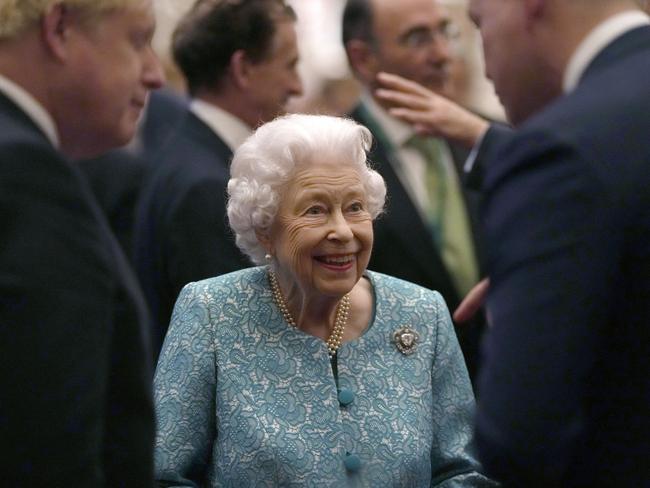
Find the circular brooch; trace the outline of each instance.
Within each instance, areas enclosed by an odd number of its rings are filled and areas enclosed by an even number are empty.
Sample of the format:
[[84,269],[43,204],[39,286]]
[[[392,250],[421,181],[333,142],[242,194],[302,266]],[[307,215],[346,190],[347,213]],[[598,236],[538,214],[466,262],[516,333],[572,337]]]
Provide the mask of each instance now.
[[395,331],[393,334],[393,341],[396,345],[397,349],[402,353],[406,355],[410,355],[415,351],[419,337],[418,333],[414,330],[408,326],[403,326]]

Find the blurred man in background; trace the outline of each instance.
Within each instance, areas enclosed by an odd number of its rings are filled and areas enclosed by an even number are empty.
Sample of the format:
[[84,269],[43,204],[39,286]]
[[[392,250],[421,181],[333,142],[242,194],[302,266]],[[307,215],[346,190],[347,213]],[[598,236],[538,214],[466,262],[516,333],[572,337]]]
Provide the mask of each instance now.
[[136,267],[153,314],[157,349],[161,346],[178,292],[188,282],[222,274],[252,265],[236,246],[226,221],[226,187],[229,177],[229,165],[233,152],[256,126],[283,113],[288,99],[302,93],[302,85],[296,69],[299,58],[293,10],[281,0],[249,0],[241,2],[222,0],[199,0],[180,22],[172,38],[173,56],[185,78],[192,99],[189,113],[164,146],[155,161],[138,205],[134,238]]
[[94,156],[112,147],[126,144],[133,135],[149,91],[162,85],[162,71],[150,45],[155,23],[150,0],[79,0],[64,2],[40,0],[0,1],[0,225],[0,390],[0,434],[4,447],[0,465],[4,486],[152,486],[153,411],[150,395],[151,370],[146,308],[134,276],[87,186],[70,160]]
[[[451,42],[456,31],[443,7],[435,0],[348,0],[343,13],[343,39],[350,66],[365,89],[360,104],[350,115],[371,130],[375,139],[370,157],[386,181],[389,199],[387,213],[375,223],[375,243],[369,268],[402,278],[439,291],[451,309],[455,309],[461,299],[478,281],[480,273],[478,256],[480,248],[476,226],[479,195],[462,187],[459,176],[469,151],[466,147],[443,139],[418,135],[412,127],[392,116],[385,101],[375,97],[378,73],[385,71],[413,80],[433,91],[446,93],[450,84]],[[483,325],[480,317],[475,322],[457,330],[470,374],[474,376],[477,368],[478,342]]]

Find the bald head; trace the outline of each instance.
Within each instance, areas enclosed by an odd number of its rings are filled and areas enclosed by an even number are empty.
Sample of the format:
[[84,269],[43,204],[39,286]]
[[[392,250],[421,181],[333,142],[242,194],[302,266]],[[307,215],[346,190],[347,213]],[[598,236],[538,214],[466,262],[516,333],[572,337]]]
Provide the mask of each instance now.
[[625,11],[639,8],[634,0],[540,0],[535,2],[518,0],[469,0],[470,15],[481,31],[487,76],[494,82],[496,91],[511,121],[515,124],[522,123],[562,94],[564,74],[570,59],[578,46],[595,27],[612,16]]

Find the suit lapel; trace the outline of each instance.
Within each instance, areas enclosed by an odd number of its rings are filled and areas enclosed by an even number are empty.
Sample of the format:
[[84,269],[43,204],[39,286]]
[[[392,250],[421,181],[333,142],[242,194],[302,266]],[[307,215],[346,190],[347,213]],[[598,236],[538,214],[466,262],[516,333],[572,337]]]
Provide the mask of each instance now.
[[[34,120],[31,119],[26,113],[1,91],[0,92],[0,114],[8,119],[8,125],[20,125],[27,131],[32,132],[36,135],[42,137],[50,146],[51,144],[46,135]],[[3,123],[3,128],[6,127]]]
[[191,112],[188,112],[187,117],[185,122],[188,136],[197,143],[207,148],[211,152],[219,155],[221,159],[229,165],[233,155],[232,151],[219,135],[215,133],[212,129]]

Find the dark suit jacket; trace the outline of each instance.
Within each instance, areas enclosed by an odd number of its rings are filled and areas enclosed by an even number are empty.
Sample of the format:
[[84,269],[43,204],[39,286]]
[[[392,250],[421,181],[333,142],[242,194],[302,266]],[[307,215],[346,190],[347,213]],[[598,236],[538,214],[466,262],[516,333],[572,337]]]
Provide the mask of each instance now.
[[151,372],[149,343],[145,334],[147,317],[145,304],[133,275],[82,177],[53,147],[33,122],[4,95],[0,95],[0,284],[0,437],[4,447],[0,462],[1,481],[8,486],[123,486],[144,487],[152,485],[153,409],[150,390]]
[[506,143],[513,134],[513,130],[511,126],[497,122],[491,122],[488,130],[484,135],[472,156],[473,159],[471,168],[463,167],[463,183],[465,187],[476,192],[481,192],[487,164],[494,160],[500,146]]
[[160,160],[152,162],[152,170],[143,189],[136,214],[136,225],[134,233],[134,256],[137,271],[153,314],[154,335],[156,340],[156,357],[167,329],[176,299],[182,287],[187,283],[237,270],[252,265],[239,250],[227,223],[226,210],[226,189],[229,176],[229,167],[232,151],[212,130],[192,113],[188,113],[184,121],[170,138],[160,154]]
[[[364,106],[360,105],[351,113],[351,117],[371,130],[374,138],[369,158],[373,166],[383,177],[387,186],[387,204],[386,213],[377,219],[374,226],[374,243],[369,269],[395,276],[440,292],[451,311],[455,309],[462,298],[458,295],[449,272],[444,264],[440,253],[427,227],[394,169],[391,159],[395,157],[389,142]],[[478,365],[478,347],[483,320],[480,316],[474,323],[464,325],[456,329],[471,377],[474,378]],[[473,231],[475,248],[479,251],[481,247],[478,232],[478,221],[479,193],[464,189],[465,201]],[[467,151],[454,145],[450,147],[457,170],[462,174],[462,167],[468,155]]]
[[154,158],[165,145],[166,141],[175,131],[183,121],[188,110],[188,101],[187,97],[169,88],[163,88],[150,93],[143,119],[138,131],[138,141],[136,145],[136,154],[148,160]]
[[143,180],[146,174],[148,165],[146,161],[124,149],[116,149],[96,158],[79,162],[78,167],[87,179],[100,206],[107,218],[112,230],[125,253],[130,255],[133,247],[132,236],[135,217],[135,208]]
[[492,282],[487,305],[494,326],[486,336],[485,360],[480,381],[477,438],[481,458],[489,472],[515,486],[648,486],[650,479],[650,189],[650,26],[630,31],[605,48],[589,66],[575,91],[556,101],[521,127],[486,168],[486,193],[485,236],[489,247],[488,270]]

